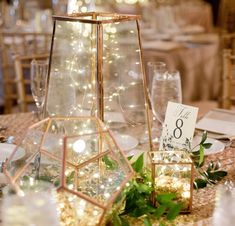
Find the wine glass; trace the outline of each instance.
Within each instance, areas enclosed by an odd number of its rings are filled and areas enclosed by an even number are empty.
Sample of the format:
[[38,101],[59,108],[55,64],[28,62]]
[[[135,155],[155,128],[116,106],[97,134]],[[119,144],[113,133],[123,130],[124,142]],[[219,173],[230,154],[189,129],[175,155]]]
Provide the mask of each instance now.
[[[155,61],[157,62],[148,62],[147,65],[147,72],[148,88],[150,99],[151,99],[152,84],[154,77],[158,74],[164,74],[167,70],[166,63],[159,61]],[[160,131],[158,130],[159,126],[157,124],[156,118],[153,114],[153,118],[154,126],[153,124],[151,129],[152,133],[152,137],[153,137],[152,141],[157,143],[158,141]],[[146,134],[143,138],[143,140],[147,140],[148,138],[148,131],[146,130],[145,134]]]
[[222,226],[227,226],[234,225],[233,223],[235,219],[235,212],[233,211],[234,207],[235,191],[235,189],[232,181],[226,181],[228,182],[223,185],[219,185],[219,186],[216,193],[214,213],[213,214],[212,221],[212,225],[217,226],[224,225]]
[[31,89],[32,95],[36,104],[36,106],[38,109],[38,115],[39,119],[42,119],[43,117],[43,109],[45,100],[46,90],[47,79],[48,67],[48,61],[46,60],[33,60],[31,63],[31,68],[30,72],[31,78]]
[[155,71],[152,83],[151,96],[152,109],[154,117],[159,121],[161,126],[160,129],[161,130],[165,119],[165,115],[168,102],[169,101],[179,103],[183,102],[182,101],[181,80],[179,71],[175,70],[171,70],[173,71],[164,71],[166,72],[160,71]]
[[39,226],[48,225],[59,225],[58,215],[56,203],[56,193],[55,189],[52,184],[48,182],[36,180],[32,180],[31,176],[29,181],[24,180],[20,180],[21,184],[20,190],[16,191],[9,186],[5,188],[3,192],[4,194],[2,205],[2,225],[35,225]]

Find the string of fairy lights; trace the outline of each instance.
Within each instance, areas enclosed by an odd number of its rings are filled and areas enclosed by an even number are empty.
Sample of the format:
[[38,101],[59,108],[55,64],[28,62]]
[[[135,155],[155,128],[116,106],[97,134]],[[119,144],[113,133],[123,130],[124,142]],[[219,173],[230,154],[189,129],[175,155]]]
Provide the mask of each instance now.
[[94,11],[96,5],[106,6],[104,5],[106,4],[112,5],[117,4],[115,5],[122,4],[132,5],[139,4],[144,4],[150,1],[148,0],[114,0],[116,1],[110,0],[89,0],[69,0],[68,3],[68,7],[67,9],[68,13],[73,13],[71,12],[78,11],[83,12]]

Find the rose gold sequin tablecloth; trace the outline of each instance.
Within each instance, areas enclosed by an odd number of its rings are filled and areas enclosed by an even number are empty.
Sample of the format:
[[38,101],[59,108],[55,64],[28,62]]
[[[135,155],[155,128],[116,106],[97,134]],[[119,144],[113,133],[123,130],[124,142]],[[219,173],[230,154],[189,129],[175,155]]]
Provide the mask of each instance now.
[[[204,189],[194,190],[193,199],[193,210],[191,214],[183,215],[179,216],[174,223],[176,225],[205,226],[213,225],[211,218],[213,213],[215,200],[215,195],[218,185],[214,186],[210,186]],[[0,135],[4,136],[8,136],[13,135],[15,138],[15,143],[19,143],[27,129],[31,125],[36,122],[37,122],[37,118],[31,113],[19,113],[21,114],[4,115],[0,116],[0,127],[7,127],[6,131],[0,131]],[[221,160],[221,169],[227,170],[228,175],[225,179],[235,182],[235,164],[234,160],[235,154],[235,148],[227,148],[223,152],[208,156],[206,161],[215,160]],[[133,226],[137,225],[138,226],[144,224],[139,221],[134,220],[131,224]],[[224,181],[219,182],[224,184]],[[0,226],[1,226],[1,219],[0,221]],[[157,223],[154,225],[158,225]]]

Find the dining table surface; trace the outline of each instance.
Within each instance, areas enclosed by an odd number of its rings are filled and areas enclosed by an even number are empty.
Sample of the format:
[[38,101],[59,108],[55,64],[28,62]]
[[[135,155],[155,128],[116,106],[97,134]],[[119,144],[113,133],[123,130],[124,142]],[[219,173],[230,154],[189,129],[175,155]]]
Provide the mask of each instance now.
[[[212,218],[215,205],[216,191],[218,190],[218,186],[225,183],[225,181],[231,181],[235,183],[235,147],[228,146],[221,152],[220,152],[206,156],[206,162],[213,161],[221,161],[221,169],[227,171],[228,175],[221,181],[215,185],[210,185],[205,188],[193,191],[193,201],[192,212],[188,214],[183,214],[177,217],[175,221],[175,225],[203,225],[207,226],[212,225]],[[14,136],[14,143],[19,144],[29,126],[37,122],[38,120],[35,113],[19,113],[17,114],[0,115],[0,135],[5,137]],[[132,223],[131,225],[143,225],[140,220],[135,219],[131,219]],[[1,207],[0,209],[0,226],[2,224]],[[0,206],[3,198],[3,196],[1,193]],[[1,148],[0,150],[0,156],[1,154]]]

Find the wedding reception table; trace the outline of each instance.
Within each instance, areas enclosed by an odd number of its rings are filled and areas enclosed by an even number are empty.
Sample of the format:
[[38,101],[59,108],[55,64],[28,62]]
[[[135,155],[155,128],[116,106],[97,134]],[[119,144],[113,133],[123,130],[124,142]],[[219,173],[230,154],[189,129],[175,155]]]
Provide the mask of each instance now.
[[[219,76],[220,72],[219,59],[219,38],[217,34],[176,35],[170,40],[160,40],[165,37],[159,37],[158,34],[147,34],[143,29],[142,36],[144,60],[147,73],[147,63],[151,61],[164,61],[169,69],[177,69],[181,74],[183,101],[187,102],[199,100],[209,100],[217,98],[219,87]],[[151,75],[149,79],[151,85]]]
[[[176,220],[175,225],[203,225],[207,226],[212,225],[212,216],[215,204],[215,196],[218,185],[210,186],[203,189],[194,190],[193,197],[193,208],[191,214],[180,215]],[[15,136],[15,144],[19,143],[23,136],[29,126],[38,121],[35,114],[29,113],[19,113],[21,114],[1,115],[0,118],[0,135],[8,137],[9,136]],[[219,183],[222,184],[227,180],[235,181],[235,164],[234,160],[235,156],[235,147],[226,147],[226,149],[222,152],[206,157],[206,161],[208,162],[212,160],[216,161],[219,160],[221,161],[221,169],[226,170],[228,173],[224,180]],[[142,225],[137,219],[132,219],[133,223],[130,225]],[[0,200],[3,198],[1,196]],[[0,154],[1,156],[1,149]],[[0,215],[1,217],[1,210]],[[0,224],[1,226],[1,219]]]

